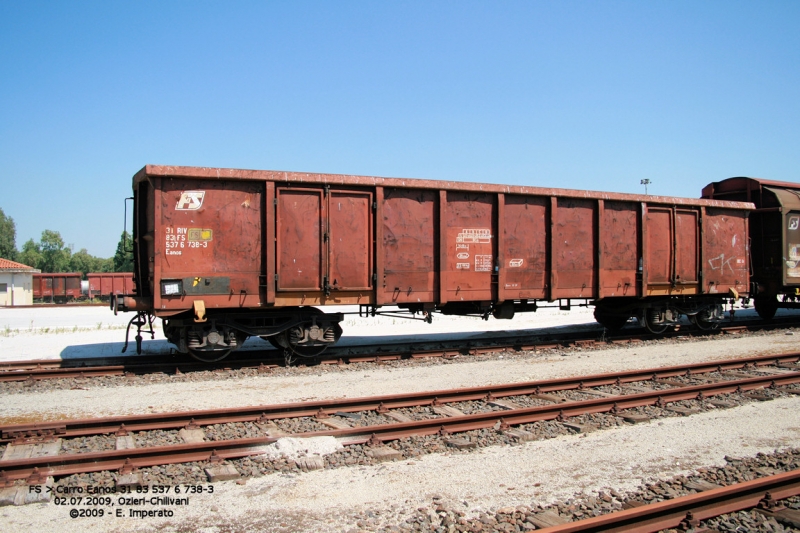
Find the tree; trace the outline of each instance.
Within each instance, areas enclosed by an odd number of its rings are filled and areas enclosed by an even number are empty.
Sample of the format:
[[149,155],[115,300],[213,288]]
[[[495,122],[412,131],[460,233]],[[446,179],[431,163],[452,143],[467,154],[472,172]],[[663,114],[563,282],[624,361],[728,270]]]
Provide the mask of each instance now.
[[98,262],[97,268],[94,272],[105,272],[109,273],[114,272],[114,258],[97,258]]
[[112,259],[105,259],[90,255],[85,248],[71,255],[69,263],[69,270],[73,272],[81,272],[84,279],[88,272],[111,272],[113,268],[113,263]]
[[21,263],[36,269],[42,269],[43,261],[43,257],[40,245],[32,239],[30,239],[23,244],[22,251],[17,255],[17,260]]
[[4,211],[0,207],[0,258],[8,259],[13,261],[17,261],[16,234],[15,224],[13,218],[5,215]]
[[116,252],[113,261],[114,272],[132,272],[134,268],[133,265],[133,246],[130,234],[126,231],[124,231],[118,244]]
[[23,245],[22,250],[18,255],[18,261],[47,273],[64,272],[80,272],[85,279],[87,272],[114,272],[114,258],[102,258],[90,255],[85,248],[73,254],[70,249],[65,246],[59,232],[46,229],[42,234],[41,242],[35,242],[32,238]]
[[82,273],[82,277],[85,277],[86,273],[96,271],[94,267],[95,262],[95,258],[89,254],[85,248],[71,255],[70,260],[70,271]]
[[43,259],[41,269],[44,272],[65,272],[69,269],[71,251],[65,247],[64,242],[59,232],[50,230],[43,230],[40,244]]

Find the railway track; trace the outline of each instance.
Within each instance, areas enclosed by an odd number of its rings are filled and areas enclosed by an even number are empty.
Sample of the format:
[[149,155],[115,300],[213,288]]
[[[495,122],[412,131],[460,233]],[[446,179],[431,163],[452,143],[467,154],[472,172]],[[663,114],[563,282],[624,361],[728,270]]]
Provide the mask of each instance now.
[[[776,355],[554,380],[409,394],[228,409],[8,425],[0,426],[0,435],[7,446],[0,467],[0,484],[10,485],[16,481],[108,470],[124,472],[151,466],[199,461],[220,462],[262,453],[264,447],[286,436],[304,437],[335,436],[345,445],[367,445],[379,453],[396,454],[383,444],[408,437],[437,435],[455,448],[474,448],[474,443],[458,436],[471,431],[491,429],[516,440],[532,440],[529,425],[545,421],[558,421],[578,431],[585,430],[570,419],[603,412],[635,424],[647,420],[640,408],[666,409],[684,416],[698,411],[697,401],[728,408],[734,404],[718,398],[728,395],[741,395],[759,391],[750,398],[764,400],[777,393],[800,394],[800,354]],[[35,449],[61,450],[61,439],[114,434],[117,449],[27,457]],[[203,427],[246,423],[257,425],[263,437],[207,439]],[[168,429],[181,434],[185,443],[137,448],[132,433]]]
[[576,522],[544,528],[549,533],[572,533],[589,532],[604,533],[621,532],[650,533],[674,528],[680,530],[709,531],[701,528],[701,522],[725,514],[746,510],[756,510],[793,528],[800,528],[800,511],[788,509],[780,505],[780,501],[800,494],[800,469],[788,472],[718,488],[661,502],[645,505]]
[[[352,347],[334,347],[319,357],[304,361],[321,364],[340,364],[389,361],[407,359],[437,357],[451,357],[513,351],[533,351],[564,347],[608,345],[675,337],[735,334],[739,332],[797,327],[796,319],[778,320],[750,320],[732,323],[712,332],[689,328],[683,328],[662,336],[656,336],[641,328],[625,331],[623,335],[606,336],[602,328],[576,332],[558,332],[535,336],[506,335],[466,341],[430,341],[396,344],[377,344]],[[108,358],[86,358],[70,360],[25,360],[0,362],[0,382],[10,382],[140,375],[155,373],[177,374],[201,371],[255,369],[262,372],[287,364],[287,356],[273,349],[237,353],[219,363],[202,363],[181,354],[150,356],[135,356]]]

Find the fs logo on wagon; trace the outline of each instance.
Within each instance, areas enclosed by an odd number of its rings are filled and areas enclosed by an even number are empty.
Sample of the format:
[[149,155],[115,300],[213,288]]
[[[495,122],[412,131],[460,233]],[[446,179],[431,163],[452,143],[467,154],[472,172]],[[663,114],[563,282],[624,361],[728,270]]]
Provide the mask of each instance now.
[[205,191],[185,191],[181,193],[180,198],[177,203],[175,209],[178,210],[198,210],[202,206],[204,198]]

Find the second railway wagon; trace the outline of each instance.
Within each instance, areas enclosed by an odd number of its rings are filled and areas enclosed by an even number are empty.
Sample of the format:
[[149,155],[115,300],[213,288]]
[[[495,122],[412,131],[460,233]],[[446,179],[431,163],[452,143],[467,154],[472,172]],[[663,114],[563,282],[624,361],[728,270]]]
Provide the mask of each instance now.
[[112,303],[118,310],[139,312],[139,324],[153,316],[163,318],[166,337],[180,349],[202,360],[219,360],[250,336],[258,335],[281,347],[303,354],[334,344],[341,334],[342,314],[323,312],[328,305],[359,305],[374,313],[384,306],[394,306],[429,317],[432,312],[511,319],[516,312],[536,310],[538,302],[594,303],[596,320],[610,329],[618,328],[635,315],[652,331],[661,332],[685,314],[700,327],[713,328],[723,318],[723,304],[748,291],[747,234],[749,203],[484,184],[324,174],[147,165],[134,176],[134,252],[136,292]]
[[135,293],[135,285],[133,282],[133,272],[110,272],[108,273],[87,273],[88,289],[88,299],[98,298],[107,299],[113,294],[118,295],[131,294]]
[[35,273],[32,278],[33,286],[32,292],[34,300],[63,303],[82,298],[81,279],[81,273],[77,272],[71,273]]
[[749,225],[752,265],[751,288],[750,293],[754,300],[755,309],[762,318],[771,319],[779,308],[800,308],[800,184],[745,177],[736,177],[709,184],[703,190],[703,197],[717,199],[753,202],[756,208],[749,216]]

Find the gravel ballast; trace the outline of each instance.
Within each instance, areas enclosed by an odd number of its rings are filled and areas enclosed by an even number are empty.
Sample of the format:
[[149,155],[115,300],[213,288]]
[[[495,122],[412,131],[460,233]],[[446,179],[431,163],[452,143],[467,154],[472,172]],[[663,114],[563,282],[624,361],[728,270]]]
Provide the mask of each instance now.
[[[726,456],[746,457],[797,445],[800,441],[800,417],[795,399],[783,399],[681,418],[677,418],[577,436],[566,436],[514,446],[484,448],[474,453],[452,452],[422,456],[413,460],[371,466],[266,476],[247,480],[243,486],[234,482],[216,483],[214,494],[192,495],[189,506],[176,510],[176,520],[152,520],[149,526],[193,530],[227,525],[234,531],[254,530],[269,523],[277,531],[347,531],[369,512],[380,513],[381,520],[370,527],[402,522],[415,510],[441,504],[464,511],[469,519],[506,507],[545,505],[582,493],[593,494],[613,488],[617,492],[634,491],[640,485],[691,473],[698,468],[724,465]],[[127,530],[148,525],[129,518],[109,520],[69,518],[68,509],[51,504],[36,504],[23,507],[5,507],[0,512],[8,530],[49,530],[76,531]],[[282,522],[288,525],[286,529],[277,529]]]

